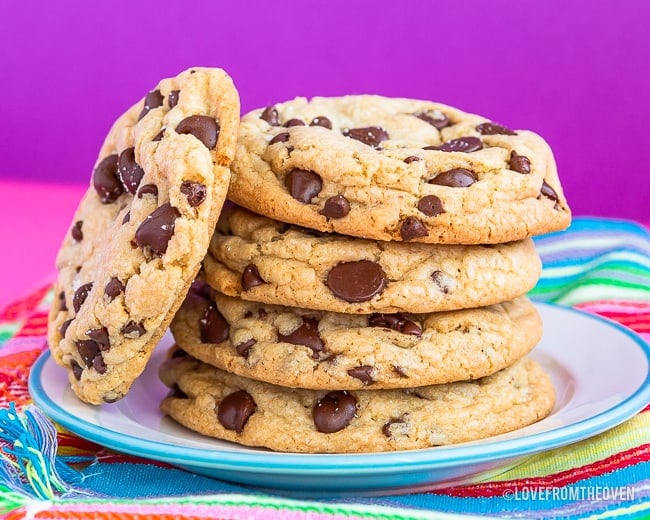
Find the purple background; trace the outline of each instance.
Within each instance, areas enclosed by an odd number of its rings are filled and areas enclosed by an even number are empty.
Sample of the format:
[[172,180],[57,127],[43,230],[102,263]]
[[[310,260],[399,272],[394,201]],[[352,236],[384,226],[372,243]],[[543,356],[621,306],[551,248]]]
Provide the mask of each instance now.
[[220,66],[228,71],[239,88],[243,111],[301,95],[340,95],[348,93],[369,93],[431,99],[485,116],[510,127],[531,129],[543,135],[554,148],[563,184],[574,213],[626,217],[650,222],[647,152],[649,115],[650,39],[647,24],[650,19],[649,0],[587,1],[399,1],[206,1],[158,0],[64,1],[6,0],[0,3],[0,60],[2,104],[0,179],[87,182],[102,140],[114,119],[162,79],[191,66]]

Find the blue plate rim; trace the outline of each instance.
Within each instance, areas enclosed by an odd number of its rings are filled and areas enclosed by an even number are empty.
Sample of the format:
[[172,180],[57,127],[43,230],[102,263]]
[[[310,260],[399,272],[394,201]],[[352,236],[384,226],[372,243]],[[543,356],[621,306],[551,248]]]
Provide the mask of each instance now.
[[47,395],[40,380],[40,375],[51,354],[46,350],[33,365],[28,380],[29,390],[34,402],[46,415],[72,432],[91,441],[116,451],[186,467],[207,467],[215,469],[255,473],[338,474],[345,470],[346,475],[385,474],[407,470],[440,469],[469,463],[476,464],[495,460],[512,459],[563,446],[592,436],[612,428],[630,418],[650,403],[650,345],[635,332],[609,319],[574,308],[535,301],[536,306],[544,306],[569,312],[600,322],[621,332],[632,340],[646,356],[647,368],[645,379],[633,393],[606,410],[572,424],[516,438],[473,444],[394,452],[347,454],[309,454],[266,452],[251,453],[216,449],[208,450],[145,439],[113,431],[70,415]]

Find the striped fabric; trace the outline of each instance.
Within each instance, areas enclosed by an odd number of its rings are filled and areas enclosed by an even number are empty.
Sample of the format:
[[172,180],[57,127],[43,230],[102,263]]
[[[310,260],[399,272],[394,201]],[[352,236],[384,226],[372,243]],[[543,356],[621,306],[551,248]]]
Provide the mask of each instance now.
[[[488,480],[466,485],[405,495],[312,501],[287,499],[192,474],[162,464],[109,451],[63,431],[58,434],[59,457],[80,462],[82,482],[74,485],[77,491],[65,498],[56,493],[48,499],[37,499],[12,488],[7,475],[0,474],[0,511],[9,519],[35,518],[120,519],[216,518],[239,519],[248,518],[302,520],[351,519],[430,519],[494,517],[596,519],[650,517],[650,406],[622,425],[585,441],[532,456],[519,465]],[[544,274],[532,294],[534,298],[573,306],[614,319],[650,340],[650,236],[644,228],[629,222],[577,217],[569,230],[535,239],[544,263]],[[19,409],[30,403],[25,383],[29,368],[43,349],[47,310],[52,296],[46,286],[0,312],[0,409],[14,402]]]

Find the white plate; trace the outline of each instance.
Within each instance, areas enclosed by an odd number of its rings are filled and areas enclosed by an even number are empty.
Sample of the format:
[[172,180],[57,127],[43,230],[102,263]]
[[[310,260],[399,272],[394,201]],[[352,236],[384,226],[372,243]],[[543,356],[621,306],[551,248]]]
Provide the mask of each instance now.
[[36,362],[30,374],[29,387],[34,401],[47,415],[79,436],[120,452],[162,461],[211,477],[304,495],[383,494],[411,491],[423,486],[439,486],[473,480],[502,471],[522,461],[525,456],[581,440],[613,427],[635,414],[650,402],[650,346],[634,333],[612,322],[572,309],[537,303],[544,322],[544,337],[532,354],[551,375],[557,392],[557,403],[551,415],[542,421],[517,431],[480,441],[430,449],[372,454],[318,455],[277,453],[262,449],[250,448],[202,436],[188,430],[162,415],[157,406],[169,390],[158,380],[157,370],[171,341],[168,335],[156,349],[147,368],[124,399],[116,403],[95,407],[80,402],[69,388],[66,374],[46,353]]

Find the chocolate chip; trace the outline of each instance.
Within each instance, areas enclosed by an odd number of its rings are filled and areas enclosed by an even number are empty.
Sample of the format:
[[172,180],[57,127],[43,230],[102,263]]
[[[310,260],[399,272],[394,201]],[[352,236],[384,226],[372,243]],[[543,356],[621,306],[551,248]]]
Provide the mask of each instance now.
[[260,116],[260,118],[264,120],[272,126],[279,126],[279,117],[277,109],[273,106],[269,106],[264,110]]
[[429,181],[429,183],[443,186],[454,187],[468,187],[478,181],[477,177],[472,171],[462,168],[456,168],[437,174],[434,178]]
[[83,221],[78,221],[72,226],[71,231],[71,235],[74,240],[78,242],[82,241],[83,237],[82,227],[83,223]]
[[282,132],[276,135],[270,140],[269,145],[271,145],[275,144],[279,142],[287,142],[290,138],[290,133],[288,132]]
[[391,430],[391,426],[394,424],[406,424],[406,421],[405,421],[403,416],[398,418],[393,418],[384,424],[382,428],[382,432],[386,437],[391,438],[392,436]]
[[318,320],[311,318],[303,318],[303,323],[295,330],[291,333],[286,335],[278,334],[278,341],[289,343],[295,345],[301,345],[306,346],[312,350],[312,359],[319,359],[319,354],[325,351],[325,346],[318,332]]
[[266,283],[260,275],[258,270],[256,266],[252,263],[247,265],[243,271],[241,278],[242,289],[246,291],[252,288]]
[[514,150],[512,150],[509,161],[509,168],[514,171],[523,174],[531,174],[531,164],[529,158],[525,156],[519,154]]
[[169,242],[173,236],[175,225],[175,221],[180,215],[177,209],[167,202],[161,206],[155,209],[139,226],[135,234],[135,241],[136,245],[142,248],[150,248],[154,255],[161,256],[166,252]]
[[553,188],[544,180],[541,187],[540,194],[552,200],[552,201],[559,202],[559,198],[557,194]]
[[301,126],[305,126],[305,123],[301,120],[296,118],[292,118],[284,123],[283,126],[286,127]]
[[71,362],[70,366],[74,376],[78,381],[80,380],[83,372],[83,368],[73,359]]
[[158,189],[157,185],[153,184],[146,184],[141,187],[138,191],[137,196],[140,200],[143,196],[148,195],[152,195],[156,197],[158,196]]
[[334,391],[327,394],[316,403],[312,411],[313,420],[316,428],[319,432],[326,433],[333,433],[341,430],[348,426],[355,416],[357,409],[357,402],[353,395],[346,391]]
[[450,292],[450,288],[446,281],[444,273],[442,271],[436,270],[431,275],[433,282],[441,289],[444,294],[448,294]]
[[107,368],[103,358],[100,354],[93,359],[92,365],[96,372],[100,374],[105,374]]
[[202,115],[194,115],[186,118],[179,123],[176,128],[176,132],[180,134],[188,134],[192,135],[198,139],[209,149],[213,149],[216,145],[219,135],[220,127],[217,121],[213,117]]
[[131,320],[124,325],[122,327],[120,330],[121,334],[128,338],[134,339],[138,338],[142,336],[147,332],[142,322],[137,323]]
[[348,375],[361,381],[365,384],[370,384],[374,383],[374,379],[372,375],[373,367],[368,365],[364,365],[356,367],[347,370]]
[[79,340],[75,342],[76,348],[86,367],[91,368],[93,365],[93,360],[97,357],[101,358],[100,347],[96,341],[92,340]]
[[170,391],[168,392],[167,397],[175,398],[180,399],[188,399],[188,397],[186,393],[182,391],[178,385],[174,384],[170,387]]
[[407,319],[400,313],[389,314],[377,313],[370,316],[368,320],[369,326],[374,327],[388,328],[404,334],[420,337],[422,334],[422,329],[412,321]]
[[343,135],[359,141],[370,146],[376,147],[383,141],[389,139],[388,133],[383,129],[379,127],[364,127],[360,128],[349,129],[343,132]]
[[113,154],[104,158],[95,168],[93,174],[93,184],[94,188],[98,194],[102,203],[110,203],[114,201],[123,193],[124,189],[122,184],[118,176],[118,154]]
[[324,116],[317,116],[311,121],[310,126],[320,126],[328,129],[332,129],[332,123],[330,119]]
[[64,311],[68,310],[66,303],[65,295],[65,291],[61,291],[58,296],[59,302],[59,309],[60,311]]
[[255,412],[257,407],[255,402],[248,392],[244,390],[240,390],[226,396],[219,404],[217,410],[217,417],[222,426],[228,430],[233,430],[237,433],[241,433],[251,415]]
[[151,110],[156,108],[162,106],[163,102],[163,96],[159,90],[155,90],[149,92],[145,97],[144,102],[144,106],[138,118],[140,120]]
[[482,141],[478,138],[474,137],[460,137],[462,138],[453,139],[446,142],[439,146],[430,146],[423,148],[427,150],[438,150],[448,152],[463,152],[467,153],[481,150],[483,147]]
[[348,200],[341,195],[337,195],[331,197],[327,199],[322,210],[321,209],[320,214],[325,216],[329,218],[334,218],[336,219],[344,217],[349,213],[350,209],[350,204]]
[[179,96],[180,90],[172,90],[168,95],[168,103],[169,109],[173,108],[177,105]]
[[371,300],[374,296],[382,292],[387,283],[387,278],[381,266],[374,262],[367,260],[342,262],[331,269],[327,275],[326,284],[332,293],[337,297],[345,301],[353,303],[363,302]]
[[494,123],[486,122],[480,124],[476,126],[476,130],[483,135],[517,135],[515,132],[503,126]]
[[410,163],[419,161],[423,160],[420,157],[412,155],[413,156],[409,156],[402,160],[407,164],[411,164]]
[[128,212],[124,215],[122,222],[122,226],[130,221],[130,211],[126,211]]
[[451,123],[448,117],[441,111],[437,109],[425,111],[414,114],[415,116],[433,126],[439,130],[446,127],[450,125]]
[[206,309],[202,317],[199,321],[200,337],[202,343],[209,343],[216,344],[221,343],[227,340],[229,335],[229,325],[223,316],[214,305],[209,305]]
[[78,313],[82,305],[86,299],[93,286],[93,281],[83,285],[78,288],[75,292],[73,298],[73,307],[76,313]]
[[267,311],[263,308],[259,308],[258,311],[258,317],[261,319],[265,319],[268,315]]
[[207,189],[205,185],[201,183],[192,181],[183,181],[180,186],[180,190],[187,198],[188,204],[192,207],[196,207],[202,204],[205,200],[207,196]]
[[164,128],[159,131],[152,139],[153,142],[157,142],[161,140],[164,136],[165,132],[165,128]]
[[59,332],[63,338],[65,335],[69,326],[73,320],[75,318],[70,318],[72,319],[65,320],[62,324],[59,329]]
[[417,207],[419,211],[428,216],[432,217],[445,212],[441,200],[437,196],[433,195],[427,195],[419,200]]
[[299,169],[294,169],[289,172],[285,178],[285,185],[293,198],[306,204],[310,202],[322,190],[322,180],[319,175],[311,171]]
[[250,339],[239,344],[235,346],[235,349],[238,354],[245,358],[249,357],[251,347],[256,344],[257,341],[253,338]]
[[401,377],[404,378],[408,378],[408,375],[406,370],[402,367],[398,365],[392,365],[392,367],[393,371]]
[[110,343],[109,339],[108,330],[104,327],[94,329],[90,329],[86,331],[86,335],[92,340],[98,344],[101,351],[106,351],[110,349]]
[[118,159],[118,173],[124,189],[132,194],[135,194],[144,174],[144,171],[136,161],[135,156],[135,151],[134,147],[129,147],[121,152]]
[[400,228],[400,232],[402,240],[407,241],[412,239],[421,237],[428,236],[428,231],[422,222],[413,216],[408,216],[402,223]]

